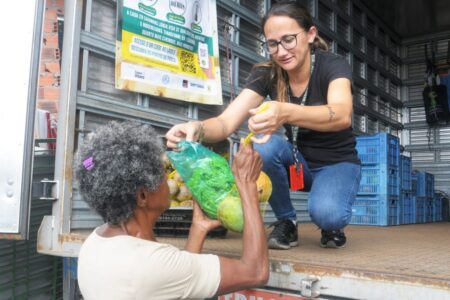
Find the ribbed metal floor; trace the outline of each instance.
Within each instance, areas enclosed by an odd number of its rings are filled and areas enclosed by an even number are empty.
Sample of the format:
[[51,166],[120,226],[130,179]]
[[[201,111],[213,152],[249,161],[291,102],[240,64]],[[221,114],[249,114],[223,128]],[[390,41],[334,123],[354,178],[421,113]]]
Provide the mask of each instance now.
[[[380,278],[398,278],[404,280],[442,286],[450,289],[450,222],[384,227],[348,226],[345,231],[348,239],[347,246],[342,249],[324,249],[319,246],[320,232],[314,224],[301,224],[299,228],[300,246],[287,251],[270,250],[270,259],[274,261],[291,262],[297,267],[305,266],[308,270],[318,269],[335,272],[344,271],[359,272]],[[225,239],[208,239],[205,243],[204,252],[235,256],[239,256],[242,247],[241,236],[237,234],[228,233]],[[182,248],[186,239],[170,238],[159,238],[159,242],[167,242]]]

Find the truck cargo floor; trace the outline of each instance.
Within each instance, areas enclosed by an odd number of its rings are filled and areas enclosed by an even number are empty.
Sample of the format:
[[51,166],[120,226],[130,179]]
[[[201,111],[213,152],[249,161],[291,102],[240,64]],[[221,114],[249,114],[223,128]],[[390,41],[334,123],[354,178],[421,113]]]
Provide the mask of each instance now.
[[[313,272],[319,270],[326,272],[348,272],[357,273],[374,278],[391,280],[395,279],[434,285],[450,290],[450,222],[437,223],[406,225],[386,227],[348,226],[345,230],[347,238],[347,246],[342,249],[324,249],[319,246],[320,232],[314,224],[299,224],[299,231],[300,246],[287,250],[270,250],[270,261],[275,262],[289,262],[296,268],[302,268],[308,272]],[[239,256],[241,251],[241,235],[229,232],[224,239],[209,239],[205,242],[204,253],[214,253],[231,256]],[[165,238],[159,237],[159,241],[173,244],[181,248],[185,245],[185,239],[177,238]]]

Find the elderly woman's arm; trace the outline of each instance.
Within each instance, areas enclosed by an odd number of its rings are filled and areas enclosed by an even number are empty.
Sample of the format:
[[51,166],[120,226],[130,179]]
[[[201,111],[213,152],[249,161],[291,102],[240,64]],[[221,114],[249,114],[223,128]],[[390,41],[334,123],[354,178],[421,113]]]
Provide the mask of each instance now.
[[262,167],[262,161],[258,153],[252,149],[251,143],[245,147],[241,141],[241,146],[237,154],[234,159],[232,168],[238,190],[240,194],[243,209],[244,219],[243,244],[242,255],[240,259],[236,259],[220,257],[221,279],[217,293],[218,295],[234,291],[263,285],[267,282],[269,274],[269,267],[268,252],[265,231],[260,211],[256,182]]
[[[241,146],[233,161],[232,169],[240,196],[242,204],[244,218],[243,245],[242,255],[240,259],[229,258],[225,257],[219,257],[220,265],[221,278],[217,293],[219,295],[234,291],[263,285],[267,282],[269,274],[268,253],[265,231],[260,211],[256,182],[262,168],[262,161],[258,153],[253,150],[251,144],[246,146],[241,143]],[[219,225],[218,221],[211,220],[204,215],[197,203],[195,203],[193,221],[186,246],[186,250],[192,252],[199,253],[203,247],[203,243],[208,232]]]

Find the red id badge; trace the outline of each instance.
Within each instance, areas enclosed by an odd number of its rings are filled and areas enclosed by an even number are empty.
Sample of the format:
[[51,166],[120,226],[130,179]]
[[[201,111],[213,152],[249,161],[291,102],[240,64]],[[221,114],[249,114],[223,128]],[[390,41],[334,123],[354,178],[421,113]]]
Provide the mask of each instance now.
[[297,164],[295,163],[289,166],[289,176],[290,190],[293,191],[302,190],[304,187],[303,168],[303,164],[301,163]]

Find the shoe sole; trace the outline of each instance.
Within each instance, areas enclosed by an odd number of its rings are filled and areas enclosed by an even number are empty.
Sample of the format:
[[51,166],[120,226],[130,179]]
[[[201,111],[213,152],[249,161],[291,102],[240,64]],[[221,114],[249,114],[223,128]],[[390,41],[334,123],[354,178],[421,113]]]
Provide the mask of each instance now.
[[269,239],[268,244],[268,248],[271,249],[284,250],[288,250],[292,247],[298,246],[298,241],[290,242],[290,244],[289,245],[277,243],[276,239]]
[[340,249],[345,247],[345,244],[340,246],[339,245],[338,247],[334,241],[329,241],[325,244],[320,243],[322,244],[319,245],[323,248],[327,248]]

